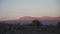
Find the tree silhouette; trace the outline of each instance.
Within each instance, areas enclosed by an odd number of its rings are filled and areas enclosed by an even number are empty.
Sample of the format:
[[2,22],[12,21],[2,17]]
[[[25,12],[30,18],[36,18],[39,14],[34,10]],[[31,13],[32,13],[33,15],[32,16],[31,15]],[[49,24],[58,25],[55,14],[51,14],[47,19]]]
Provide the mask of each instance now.
[[38,20],[34,20],[33,19],[32,24],[37,26],[39,29],[42,25],[41,22]]
[[58,22],[57,27],[60,28],[60,22]]
[[60,32],[60,22],[58,22],[57,25],[57,31]]

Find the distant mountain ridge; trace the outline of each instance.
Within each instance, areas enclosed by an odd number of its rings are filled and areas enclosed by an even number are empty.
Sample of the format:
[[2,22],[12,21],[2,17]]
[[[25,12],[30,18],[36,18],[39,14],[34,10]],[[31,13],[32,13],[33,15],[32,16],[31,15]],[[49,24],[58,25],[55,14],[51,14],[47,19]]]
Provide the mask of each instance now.
[[46,25],[50,25],[51,24],[56,25],[59,21],[60,23],[60,17],[46,17],[48,16],[40,17],[33,17],[29,16],[26,16],[19,18],[15,20],[10,20],[0,21],[0,23],[5,23],[12,24],[16,24],[20,23],[21,25],[24,24],[29,24],[33,22],[31,21],[36,19],[40,21],[41,21],[42,24]]
[[18,19],[19,20],[35,20],[33,19],[42,20],[60,20],[60,17],[50,17],[46,16],[40,17],[33,17],[29,16],[25,16]]

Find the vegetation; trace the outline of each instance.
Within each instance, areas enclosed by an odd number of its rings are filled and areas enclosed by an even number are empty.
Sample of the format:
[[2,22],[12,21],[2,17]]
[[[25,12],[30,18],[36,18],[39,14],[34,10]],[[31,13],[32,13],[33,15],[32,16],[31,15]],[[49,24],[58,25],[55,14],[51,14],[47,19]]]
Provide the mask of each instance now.
[[[57,26],[49,25],[51,26],[45,25],[45,26],[41,24],[41,22],[37,20],[33,20],[31,24],[24,25],[14,24],[1,23],[0,24],[0,34],[51,34],[49,33],[54,34],[59,34],[60,32],[60,22],[57,23]],[[27,26],[28,26],[28,27],[27,28]]]

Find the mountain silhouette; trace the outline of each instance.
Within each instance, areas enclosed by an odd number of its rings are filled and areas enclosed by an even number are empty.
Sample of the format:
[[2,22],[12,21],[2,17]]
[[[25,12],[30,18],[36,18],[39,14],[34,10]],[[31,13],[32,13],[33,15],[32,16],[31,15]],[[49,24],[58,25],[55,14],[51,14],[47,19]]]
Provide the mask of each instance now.
[[49,16],[37,17],[25,16],[22,17],[17,20],[35,20],[33,19],[42,20],[60,20],[60,17],[49,17]]
[[32,20],[37,20],[41,21],[42,24],[47,25],[51,24],[56,25],[58,21],[59,23],[60,21],[60,17],[49,17],[49,16],[37,17],[26,16],[22,16],[24,17],[21,17],[15,20],[10,20],[0,21],[2,24],[2,22],[10,24],[16,24],[20,23],[21,25],[24,24],[28,24],[32,23]]

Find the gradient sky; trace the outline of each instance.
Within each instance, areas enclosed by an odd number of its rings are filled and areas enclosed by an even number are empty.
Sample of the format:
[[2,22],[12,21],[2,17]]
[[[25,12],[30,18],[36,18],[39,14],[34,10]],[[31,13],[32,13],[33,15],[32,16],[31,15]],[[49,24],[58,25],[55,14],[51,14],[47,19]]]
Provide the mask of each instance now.
[[7,19],[14,19],[18,18],[22,16],[35,16],[33,17],[38,16],[36,17],[43,16],[51,16],[55,17],[56,16],[60,16],[59,8],[59,4],[58,0],[0,0],[0,5],[1,3],[0,8],[0,20]]

